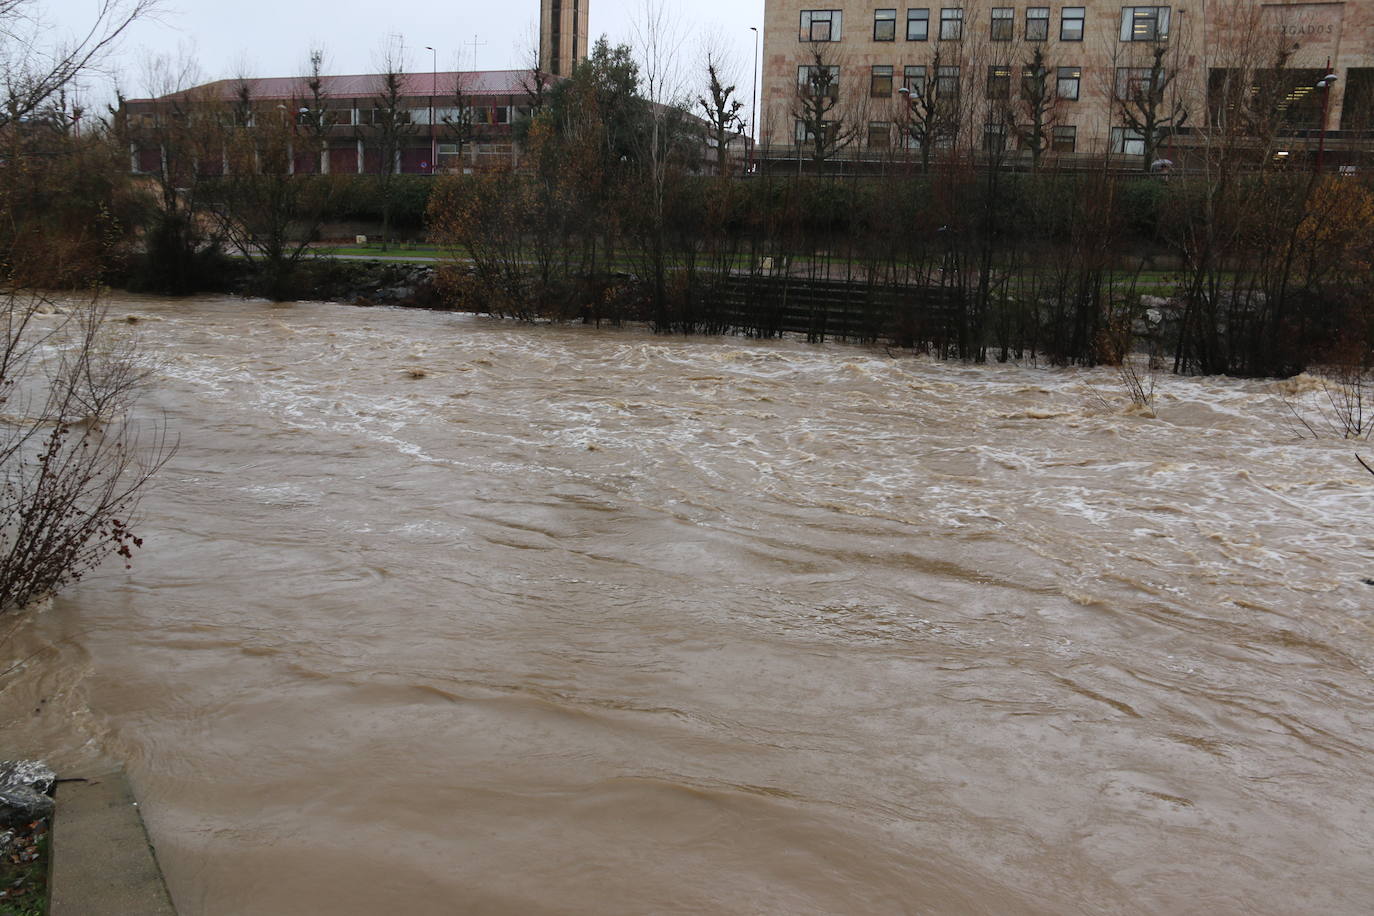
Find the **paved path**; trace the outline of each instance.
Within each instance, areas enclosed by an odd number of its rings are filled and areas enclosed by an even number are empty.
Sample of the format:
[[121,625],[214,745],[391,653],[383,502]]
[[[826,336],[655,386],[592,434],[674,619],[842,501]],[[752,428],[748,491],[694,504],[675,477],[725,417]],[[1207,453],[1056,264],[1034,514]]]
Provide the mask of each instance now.
[[79,780],[59,782],[56,793],[56,811],[53,822],[50,916],[176,916],[134,797],[122,768],[112,767],[108,771]]

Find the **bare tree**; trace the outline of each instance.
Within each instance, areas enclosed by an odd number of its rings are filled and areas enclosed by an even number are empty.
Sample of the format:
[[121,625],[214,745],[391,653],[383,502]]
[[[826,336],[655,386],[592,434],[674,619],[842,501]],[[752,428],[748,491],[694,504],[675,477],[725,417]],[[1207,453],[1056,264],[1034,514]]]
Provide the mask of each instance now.
[[242,80],[232,106],[232,117],[224,119],[223,143],[228,170],[211,193],[203,194],[204,210],[233,250],[260,270],[266,294],[277,299],[289,298],[292,277],[299,263],[311,254],[310,245],[319,229],[333,185],[294,174],[294,151],[300,137],[296,114],[286,102],[255,101],[250,83]]
[[153,57],[144,62],[146,92],[154,101],[139,114],[137,126],[128,137],[140,149],[157,153],[155,168],[142,167],[150,177],[154,204],[144,240],[147,280],[155,289],[176,295],[192,292],[196,283],[196,262],[206,235],[197,215],[202,179],[217,177],[223,170],[224,149],[217,119],[222,114],[220,101],[193,90],[202,79],[193,55],[184,49],[177,57]]
[[339,121],[339,112],[330,107],[330,97],[324,76],[325,53],[322,49],[316,48],[309,51],[307,72],[303,81],[303,91],[293,100],[294,116],[299,129],[298,134],[314,154],[314,163],[311,171],[324,172],[328,154],[328,139],[332,129]]
[[[0,341],[0,614],[19,610],[77,580],[113,554],[129,560],[141,541],[131,528],[139,494],[151,477],[170,457],[173,447],[160,426],[142,441],[130,415],[145,378],[136,348],[106,326],[104,308],[97,295],[59,304],[25,286],[25,277],[61,275],[48,264],[40,271],[9,250],[0,275],[0,323],[7,333]],[[5,94],[0,130],[48,103],[107,51],[131,21],[153,9],[150,3],[105,0],[97,6],[97,18],[84,39],[48,55],[37,41],[36,24],[24,18],[31,7],[29,0],[0,0],[0,78]],[[74,240],[60,235],[49,237],[42,253],[26,255],[54,262],[73,256]],[[12,226],[30,215],[16,211],[24,202],[0,193],[0,225]]]
[[649,245],[646,253],[653,279],[655,309],[661,314],[665,299],[666,272],[664,234],[667,196],[670,172],[680,161],[684,98],[677,54],[681,36],[677,21],[664,0],[644,0],[633,27],[636,35],[636,51],[641,60],[640,83],[648,123],[641,133],[644,150],[640,158],[649,189],[650,222]]
[[461,163],[465,147],[479,140],[479,135],[474,106],[474,99],[469,89],[467,75],[458,70],[454,75],[449,101],[452,107],[452,113],[443,115],[440,120],[443,127],[439,134],[440,141],[455,144],[457,148],[457,158]]
[[531,22],[525,48],[526,66],[522,69],[521,86],[525,94],[531,118],[536,117],[543,111],[554,76],[544,69],[540,49],[540,38],[537,25]]
[[11,290],[0,297],[0,318],[8,334],[0,342],[0,406],[5,412],[0,428],[0,614],[20,609],[76,581],[112,554],[129,561],[142,542],[132,528],[140,491],[175,450],[163,427],[152,427],[146,439],[129,416],[145,379],[136,348],[127,339],[116,338],[104,322],[105,310],[97,298],[59,311],[49,299],[35,292]]
[[1033,46],[1030,59],[1023,65],[1019,93],[1009,110],[1009,123],[1022,147],[1030,151],[1033,170],[1038,170],[1046,152],[1051,146],[1054,127],[1058,124],[1061,105],[1056,80],[1051,78],[1041,45]]
[[717,175],[729,176],[729,146],[732,140],[742,132],[745,125],[739,113],[746,105],[736,97],[736,85],[724,83],[721,76],[722,64],[719,53],[708,47],[705,53],[706,58],[707,94],[697,96],[697,106],[706,114],[708,138],[715,147]]
[[900,93],[906,101],[906,107],[901,116],[900,125],[909,145],[914,145],[920,152],[922,171],[928,172],[934,151],[941,141],[953,138],[957,133],[960,122],[960,79],[958,65],[950,66],[941,50],[937,47],[928,64],[912,66],[904,77]]
[[1153,22],[1154,38],[1149,41],[1121,41],[1113,45],[1111,79],[1112,104],[1125,136],[1136,138],[1141,144],[1141,169],[1148,171],[1158,157],[1158,148],[1167,135],[1186,126],[1191,114],[1181,78],[1186,68],[1187,33],[1181,24],[1171,30],[1166,20]]
[[37,0],[0,0],[0,73],[3,77],[3,98],[0,102],[0,127],[27,117],[53,99],[81,73],[97,65],[113,48],[123,33],[137,20],[156,14],[160,0],[96,0],[92,19],[84,32],[68,43],[50,47],[43,46],[47,31],[39,16]]
[[855,141],[863,128],[859,106],[848,99],[841,101],[841,64],[823,43],[817,43],[811,52],[810,63],[801,67],[792,109],[798,132],[796,140],[799,147],[806,147],[811,159],[818,167]]
[[369,113],[362,134],[364,141],[375,153],[378,165],[378,187],[382,204],[382,249],[386,250],[390,241],[392,212],[401,152],[406,139],[416,131],[409,109],[405,108],[406,80],[404,53],[394,36],[384,45],[380,55],[379,70],[374,88],[373,107]]

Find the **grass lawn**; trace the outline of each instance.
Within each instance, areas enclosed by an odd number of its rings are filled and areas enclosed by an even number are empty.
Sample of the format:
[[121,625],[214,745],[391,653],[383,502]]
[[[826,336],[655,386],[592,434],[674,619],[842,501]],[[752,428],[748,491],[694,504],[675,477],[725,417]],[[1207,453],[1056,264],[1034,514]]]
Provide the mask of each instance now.
[[436,246],[423,245],[401,246],[391,246],[384,252],[380,246],[366,246],[344,245],[342,246],[321,246],[318,251],[330,255],[342,255],[382,259],[413,258],[438,258],[444,252]]

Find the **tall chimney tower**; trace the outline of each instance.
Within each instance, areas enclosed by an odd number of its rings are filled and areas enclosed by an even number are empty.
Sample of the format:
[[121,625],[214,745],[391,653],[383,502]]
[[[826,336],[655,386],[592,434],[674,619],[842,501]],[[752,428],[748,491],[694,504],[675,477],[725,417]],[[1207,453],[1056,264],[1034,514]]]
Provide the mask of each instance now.
[[574,65],[587,58],[589,27],[588,7],[590,0],[541,0],[540,33],[540,65],[545,72],[558,76],[570,76]]

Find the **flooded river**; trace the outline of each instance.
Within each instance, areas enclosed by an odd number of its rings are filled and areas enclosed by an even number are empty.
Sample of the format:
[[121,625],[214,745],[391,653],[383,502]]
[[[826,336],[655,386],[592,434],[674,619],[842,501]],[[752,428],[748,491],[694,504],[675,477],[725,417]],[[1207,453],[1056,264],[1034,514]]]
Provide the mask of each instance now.
[[181,914],[1093,913],[1369,913],[1374,887],[1374,586],[1374,485],[1344,442],[1300,440],[1271,383],[1162,378],[1157,420],[1126,411],[1112,373],[944,364],[838,345],[656,337],[637,330],[525,327],[465,315],[210,299],[116,301],[159,362],[148,405],[181,437],[181,449],[145,503],[144,545],[132,571],[107,566],[26,626],[22,644],[57,646],[28,663],[20,700],[46,711],[10,733],[63,764],[104,754],[126,764]]

